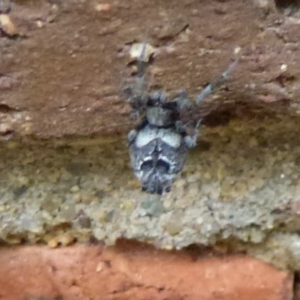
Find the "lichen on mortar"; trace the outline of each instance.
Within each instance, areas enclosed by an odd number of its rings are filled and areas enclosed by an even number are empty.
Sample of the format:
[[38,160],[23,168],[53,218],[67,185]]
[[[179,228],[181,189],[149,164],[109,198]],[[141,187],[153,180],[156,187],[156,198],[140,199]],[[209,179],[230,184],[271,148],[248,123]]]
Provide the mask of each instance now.
[[[130,168],[125,138],[103,143],[100,138],[66,140],[29,141],[25,143],[14,139],[2,144],[0,158],[0,239],[6,243],[37,242],[46,242],[50,246],[68,245],[76,241],[89,241],[92,237],[113,245],[118,238],[126,238],[149,242],[166,249],[179,249],[194,244],[215,246],[234,240],[236,251],[244,250],[261,257],[262,250],[269,245],[275,232],[280,242],[286,249],[285,253],[292,251],[288,247],[299,243],[296,232],[300,229],[298,196],[300,187],[299,168],[300,147],[298,142],[297,117],[279,115],[275,118],[266,117],[257,118],[233,119],[225,126],[203,127],[198,147],[190,154],[186,167],[169,194],[163,196],[143,194]],[[288,257],[298,258],[298,251],[293,251],[293,255],[285,255],[280,267],[294,266]],[[273,259],[269,249],[265,259],[274,263],[278,259]],[[289,244],[281,241],[292,235],[294,242]]]

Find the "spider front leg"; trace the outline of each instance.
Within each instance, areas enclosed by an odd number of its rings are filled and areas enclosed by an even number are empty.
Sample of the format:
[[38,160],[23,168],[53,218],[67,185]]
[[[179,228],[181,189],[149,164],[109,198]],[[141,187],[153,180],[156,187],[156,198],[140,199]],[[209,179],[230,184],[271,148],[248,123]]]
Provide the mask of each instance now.
[[138,131],[134,129],[132,130],[131,130],[127,136],[127,139],[130,145],[133,141],[134,141],[138,133]]
[[188,95],[186,91],[185,90],[181,90],[175,95],[173,100],[172,101],[177,103],[178,110],[180,111],[189,109],[192,105],[191,101],[188,99]]
[[186,135],[188,126],[183,124],[182,123],[181,121],[177,121],[176,124],[176,130],[181,133],[186,134],[184,137],[184,142],[188,149],[195,147],[197,143],[197,141],[199,134],[199,127],[201,123],[201,120],[200,120],[198,121],[197,122],[195,128],[194,126],[194,131],[192,135],[188,135],[187,133]]
[[152,104],[153,105],[157,103],[158,104],[162,104],[166,103],[167,99],[167,95],[164,92],[160,91],[156,91],[151,94],[149,99],[150,105]]
[[131,113],[130,114],[131,119],[132,119],[136,121],[137,120],[145,113],[146,109],[146,105],[145,101],[143,101],[142,97],[136,96],[134,94],[132,86],[126,86],[123,91],[127,100],[130,105],[132,109]]
[[198,122],[197,120],[196,126],[195,126],[193,135],[187,135],[184,137],[184,141],[186,145],[189,149],[195,147],[197,145],[197,141],[199,134],[199,127],[201,123],[201,120],[199,120]]
[[[194,133],[191,135],[186,134],[188,128],[188,124],[183,124],[179,119],[175,124],[177,132],[184,134],[184,141],[185,145],[189,148],[192,148],[196,146],[197,139],[198,137],[199,131],[198,129],[201,121],[197,122],[195,127],[194,128]],[[187,92],[184,90],[182,90],[177,93],[172,101],[176,102],[178,111],[180,114],[180,112],[189,110],[192,106],[192,104],[188,98]]]
[[147,100],[148,100],[144,93],[145,70],[146,68],[145,56],[146,48],[146,43],[144,43],[141,52],[140,56],[137,61],[137,74],[134,86],[129,86],[125,87],[124,92],[132,108],[132,110],[131,117],[136,120],[142,115],[146,112],[147,106]]
[[223,85],[232,71],[233,71],[238,63],[241,56],[241,53],[239,53],[238,57],[229,65],[225,72],[222,73],[220,77],[218,77],[215,81],[211,83],[203,89],[201,93],[196,97],[195,101],[196,105],[198,105],[206,98],[211,94],[213,93]]

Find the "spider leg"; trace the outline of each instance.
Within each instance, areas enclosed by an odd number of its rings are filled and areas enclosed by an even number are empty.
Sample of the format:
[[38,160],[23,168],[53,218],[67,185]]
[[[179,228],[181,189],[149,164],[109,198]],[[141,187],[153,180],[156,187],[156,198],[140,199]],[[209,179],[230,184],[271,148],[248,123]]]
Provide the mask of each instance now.
[[147,43],[145,42],[144,41],[143,46],[139,59],[138,57],[138,67],[136,83],[136,95],[142,98],[144,85],[145,79],[145,71],[147,63],[145,58],[146,52]]
[[143,110],[144,112],[144,107],[143,102],[141,97],[138,97],[134,95],[133,87],[131,86],[126,86],[123,90],[123,92],[130,105],[132,109],[131,113],[130,114],[131,119],[135,120],[135,121],[139,119],[142,114]]
[[227,79],[230,73],[233,71],[237,64],[241,56],[240,54],[229,66],[226,70],[226,71],[222,73],[222,75],[213,82],[203,89],[201,93],[197,96],[195,101],[196,105],[200,104],[203,100],[219,88]]
[[129,143],[130,144],[134,141],[136,137],[138,132],[136,132],[138,131],[134,129],[132,130],[131,130],[127,136],[127,139]]
[[149,99],[150,104],[154,105],[156,103],[161,104],[166,103],[167,99],[167,95],[163,92],[161,91],[157,91],[153,93],[152,93]]
[[186,133],[187,126],[182,123],[182,121],[178,121],[180,120],[176,121],[175,126],[177,132],[182,133]]
[[131,105],[132,106],[133,106],[133,102],[134,94],[133,89],[131,85],[126,85],[123,89],[123,93],[126,99],[128,99],[128,101]]
[[199,128],[201,121],[200,119],[198,122],[197,120],[196,126],[195,126],[193,135],[189,136],[191,135],[186,135],[184,138],[184,142],[185,144],[189,149],[194,147],[196,146],[199,133]]
[[[202,120],[198,120],[194,128],[194,132],[193,135],[188,135],[188,134],[184,136],[184,142],[185,144],[189,149],[194,147],[196,146],[199,133],[199,127],[201,123]],[[175,124],[177,132],[184,134],[188,133],[187,132],[188,125],[189,121],[187,124],[183,124],[181,121],[177,121]]]
[[179,111],[187,109],[191,107],[192,105],[192,104],[188,98],[188,95],[186,91],[184,90],[182,90],[177,93],[172,101],[175,102],[177,102],[177,104]]
[[138,68],[134,86],[130,85],[126,86],[123,91],[128,101],[132,108],[132,110],[131,117],[136,120],[137,119],[142,115],[143,115],[146,110],[147,105],[143,90],[144,89],[145,73],[146,65],[147,65],[145,57],[146,53],[146,47],[147,45],[145,41],[142,46],[142,49],[140,55],[137,60],[137,66]]

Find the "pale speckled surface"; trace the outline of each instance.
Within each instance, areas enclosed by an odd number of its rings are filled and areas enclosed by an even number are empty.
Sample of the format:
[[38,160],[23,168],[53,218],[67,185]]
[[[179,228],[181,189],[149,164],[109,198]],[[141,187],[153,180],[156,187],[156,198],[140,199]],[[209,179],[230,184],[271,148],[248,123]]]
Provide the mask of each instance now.
[[[76,240],[81,241],[89,240],[93,236],[110,244],[121,237],[153,243],[159,247],[170,249],[175,248],[179,249],[192,244],[214,245],[226,249],[240,250],[245,248],[250,252],[262,256],[260,252],[276,232],[288,232],[296,234],[300,228],[298,204],[298,197],[300,189],[300,178],[298,172],[298,162],[300,155],[300,145],[298,139],[297,119],[282,116],[276,119],[249,120],[245,123],[238,120],[232,121],[227,127],[203,128],[198,148],[191,152],[182,176],[175,183],[172,192],[161,197],[141,193],[139,184],[130,169],[125,136],[114,142],[104,143],[101,139],[58,141],[36,142],[27,142],[26,146],[13,141],[3,144],[0,163],[1,200],[0,237],[8,243],[31,242],[43,241],[54,247],[60,244],[67,245]],[[295,254],[280,261],[268,253],[265,258],[283,267],[299,267],[291,262],[298,257],[297,243],[282,243],[293,246]],[[297,234],[292,238],[297,240]],[[279,239],[279,244],[285,239]]]

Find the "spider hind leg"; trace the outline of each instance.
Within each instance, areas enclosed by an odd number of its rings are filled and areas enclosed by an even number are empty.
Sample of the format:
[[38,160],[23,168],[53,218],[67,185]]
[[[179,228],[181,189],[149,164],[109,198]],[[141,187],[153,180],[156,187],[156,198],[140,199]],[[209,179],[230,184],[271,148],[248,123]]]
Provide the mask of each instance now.
[[123,90],[123,92],[130,105],[132,109],[131,117],[134,119],[138,119],[142,115],[145,113],[147,105],[147,98],[144,92],[145,73],[146,65],[147,65],[145,57],[146,53],[146,48],[147,44],[143,43],[140,55],[137,60],[137,73],[134,84],[126,86]]
[[238,63],[241,56],[240,54],[228,67],[221,75],[221,76],[217,78],[214,82],[211,83],[203,89],[199,95],[197,95],[195,101],[196,105],[200,104],[201,102],[211,94],[213,93],[222,86],[227,79],[230,74],[235,68]]

